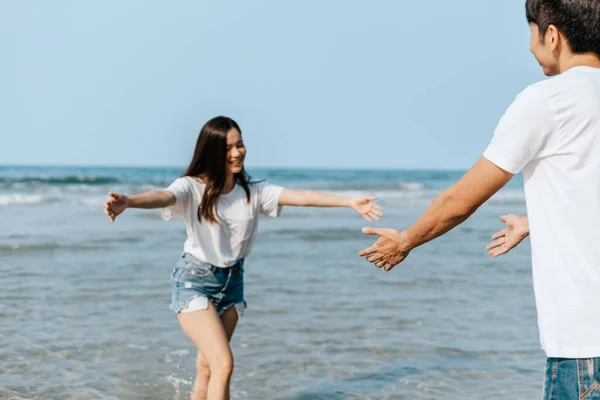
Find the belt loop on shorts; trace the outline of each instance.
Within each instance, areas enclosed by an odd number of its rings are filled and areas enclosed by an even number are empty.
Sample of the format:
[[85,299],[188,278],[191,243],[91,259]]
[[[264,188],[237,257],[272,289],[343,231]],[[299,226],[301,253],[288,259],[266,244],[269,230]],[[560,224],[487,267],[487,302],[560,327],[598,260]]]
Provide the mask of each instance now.
[[230,281],[233,270],[233,268],[227,268],[228,270],[228,274],[226,282],[224,285],[222,290],[221,293],[225,292],[227,288]]

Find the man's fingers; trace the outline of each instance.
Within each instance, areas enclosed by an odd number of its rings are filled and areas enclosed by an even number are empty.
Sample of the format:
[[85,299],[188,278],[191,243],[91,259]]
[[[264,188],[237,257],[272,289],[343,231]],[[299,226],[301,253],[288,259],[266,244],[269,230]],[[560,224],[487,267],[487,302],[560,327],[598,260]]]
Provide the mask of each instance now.
[[362,250],[362,251],[359,252],[359,256],[364,257],[362,256],[367,256],[376,252],[376,246],[374,245],[370,247]]
[[375,264],[377,268],[381,268],[388,264],[386,261],[380,261]]
[[505,223],[507,222],[508,215],[502,215],[500,218],[501,221]]
[[362,229],[362,231],[363,233],[369,235],[379,235],[381,234],[381,230],[377,228],[370,227],[366,227]]
[[377,200],[377,197],[375,196],[369,196],[365,198],[365,199],[369,201],[373,201]]
[[366,258],[367,261],[371,263],[373,263],[381,259],[381,255],[378,253],[374,253]]
[[495,258],[499,256],[504,253],[497,250],[493,250],[489,252],[490,256],[494,257]]
[[505,246],[501,246],[493,249],[489,251],[489,254],[494,258],[507,253],[510,249],[509,248]]
[[504,237],[493,242],[488,244],[485,248],[486,250],[490,250],[497,247],[501,246],[507,242],[505,241]]
[[396,264],[397,266],[397,263],[389,263],[385,266],[384,270],[389,272],[389,271],[393,269]]
[[492,237],[491,239],[494,240],[498,239],[504,236],[506,236],[507,232],[506,229],[504,229],[500,231],[495,233]]
[[382,206],[381,206],[377,204],[373,204],[373,208],[378,210],[382,210]]

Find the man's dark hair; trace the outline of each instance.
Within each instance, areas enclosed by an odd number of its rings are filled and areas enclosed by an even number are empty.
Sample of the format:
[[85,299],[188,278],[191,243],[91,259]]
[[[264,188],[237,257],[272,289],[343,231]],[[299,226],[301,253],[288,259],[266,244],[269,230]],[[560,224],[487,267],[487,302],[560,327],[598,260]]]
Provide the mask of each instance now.
[[541,35],[545,35],[550,25],[554,25],[565,37],[574,53],[593,53],[600,57],[600,0],[526,0],[526,15],[529,23],[533,23],[538,26]]

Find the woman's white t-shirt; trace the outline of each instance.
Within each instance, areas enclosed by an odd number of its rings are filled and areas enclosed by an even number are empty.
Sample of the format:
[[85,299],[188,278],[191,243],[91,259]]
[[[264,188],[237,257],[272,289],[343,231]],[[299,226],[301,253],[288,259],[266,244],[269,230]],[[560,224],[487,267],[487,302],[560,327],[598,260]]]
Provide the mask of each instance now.
[[174,181],[166,190],[171,191],[176,197],[176,202],[173,206],[163,209],[162,216],[166,221],[172,217],[184,219],[186,223],[187,237],[183,250],[200,260],[218,267],[227,267],[233,265],[239,260],[248,256],[256,234],[260,214],[276,217],[280,216],[281,208],[278,204],[283,188],[263,182],[249,184],[250,194],[250,202],[247,201],[246,193],[241,185],[236,184],[230,192],[219,197],[217,208],[219,223],[211,223],[198,219],[198,209],[206,185],[198,179],[190,177],[183,177]]

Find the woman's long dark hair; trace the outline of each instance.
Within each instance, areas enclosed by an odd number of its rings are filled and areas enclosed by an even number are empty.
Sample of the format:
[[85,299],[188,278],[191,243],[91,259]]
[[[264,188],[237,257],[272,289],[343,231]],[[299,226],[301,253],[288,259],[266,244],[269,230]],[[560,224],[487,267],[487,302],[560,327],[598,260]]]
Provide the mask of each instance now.
[[[197,213],[200,223],[204,219],[211,223],[217,223],[219,219],[217,212],[218,199],[224,188],[226,181],[227,149],[227,133],[234,128],[241,134],[240,126],[232,119],[227,117],[219,116],[208,121],[202,128],[198,137],[192,161],[182,176],[186,176],[197,179],[202,178],[206,186]],[[250,201],[249,177],[243,167],[241,172],[234,175],[235,183],[241,185],[246,193],[247,201]]]

